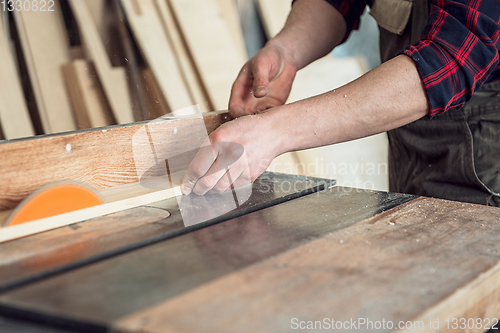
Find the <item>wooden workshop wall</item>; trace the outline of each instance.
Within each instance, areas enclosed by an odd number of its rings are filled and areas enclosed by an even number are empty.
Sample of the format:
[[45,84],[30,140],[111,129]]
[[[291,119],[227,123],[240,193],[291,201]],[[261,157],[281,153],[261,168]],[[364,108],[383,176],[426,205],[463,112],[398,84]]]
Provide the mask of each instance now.
[[0,139],[11,139],[126,123],[157,118],[168,113],[179,114],[178,110],[199,110],[203,112],[226,109],[231,86],[239,70],[247,59],[235,0],[54,0],[41,7],[40,2],[28,0],[18,4],[0,6],[0,82],[3,88],[0,93]]

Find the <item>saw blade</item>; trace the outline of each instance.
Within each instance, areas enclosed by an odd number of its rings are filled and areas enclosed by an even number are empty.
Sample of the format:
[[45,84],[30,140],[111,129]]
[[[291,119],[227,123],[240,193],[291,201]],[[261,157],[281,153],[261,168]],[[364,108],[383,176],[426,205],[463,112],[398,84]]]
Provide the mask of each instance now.
[[104,199],[95,189],[88,185],[81,182],[65,180],[50,183],[36,190],[23,200],[12,212],[2,225],[4,227],[11,226],[65,213],[106,203]]

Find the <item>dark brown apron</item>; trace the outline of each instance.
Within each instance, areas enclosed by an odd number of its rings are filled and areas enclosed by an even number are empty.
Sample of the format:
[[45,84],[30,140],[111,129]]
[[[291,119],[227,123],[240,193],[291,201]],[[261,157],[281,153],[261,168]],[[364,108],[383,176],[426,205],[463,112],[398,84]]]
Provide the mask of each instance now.
[[[408,193],[472,203],[496,206],[500,206],[500,81],[484,85],[475,92],[471,100],[460,109],[451,109],[430,119],[424,117],[412,123],[388,132],[390,146],[389,161],[390,191]],[[428,20],[429,9],[427,0],[376,0],[370,14],[379,22],[381,57],[383,62],[393,57],[406,46],[417,42],[420,34]]]

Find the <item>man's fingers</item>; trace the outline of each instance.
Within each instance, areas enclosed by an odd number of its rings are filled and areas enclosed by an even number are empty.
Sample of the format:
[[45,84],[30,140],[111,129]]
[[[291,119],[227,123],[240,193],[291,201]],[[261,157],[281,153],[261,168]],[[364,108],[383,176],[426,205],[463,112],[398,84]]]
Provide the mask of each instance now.
[[248,97],[252,92],[252,82],[253,78],[252,74],[250,70],[250,65],[247,63],[242,69],[239,74],[237,78],[233,84],[231,89],[231,93],[229,103],[229,109],[231,116],[235,118],[246,115],[245,110],[245,106],[247,102]]
[[[244,65],[233,85],[231,91],[231,95],[228,106],[231,116],[235,118],[259,112],[272,107],[284,104],[285,100],[289,93],[291,82],[286,82],[285,85],[281,84],[282,73],[286,72],[286,67],[284,59],[280,53],[274,49],[268,49],[261,52]],[[264,102],[260,100],[272,96],[271,100]]]
[[231,180],[233,181],[232,187],[236,189],[245,185],[252,183],[249,173],[246,171],[245,171],[240,174],[240,176],[235,180],[236,179]]
[[206,174],[210,169],[212,167],[217,156],[217,152],[213,148],[208,140],[199,150],[181,180],[181,192],[186,195],[190,194],[198,180]]
[[228,169],[219,180],[217,183],[208,193],[212,194],[213,193],[217,193],[224,192],[230,188],[232,184],[232,178],[230,174]]
[[226,169],[218,170],[215,163],[206,174],[206,175],[199,179],[194,186],[192,190],[195,194],[200,195],[204,195],[213,188],[224,175],[227,171]]
[[225,191],[243,172],[248,170],[248,163],[242,146],[238,144],[226,144],[216,143],[215,145],[219,144],[218,149],[219,153],[216,160],[205,175],[199,179],[193,189],[194,194],[203,195],[209,191],[213,190],[212,193]]
[[247,162],[246,158],[240,158],[238,162],[234,163],[220,179],[210,192],[211,193],[216,193],[223,192],[230,189],[232,184],[236,189],[236,184],[238,183],[238,179],[244,174],[248,173],[248,165],[245,165]]
[[266,96],[269,91],[270,72],[272,67],[272,65],[267,57],[259,57],[252,63],[253,85],[253,95],[257,98],[261,98]]

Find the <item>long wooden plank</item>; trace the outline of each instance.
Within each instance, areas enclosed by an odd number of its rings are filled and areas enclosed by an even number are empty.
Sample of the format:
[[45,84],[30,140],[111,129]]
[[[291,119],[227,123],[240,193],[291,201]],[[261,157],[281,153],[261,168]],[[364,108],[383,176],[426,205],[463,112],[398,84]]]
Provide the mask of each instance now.
[[[66,82],[67,87],[69,96],[73,109],[77,126],[78,129],[87,128],[92,128],[89,117],[87,113],[85,102],[83,96],[82,88],[79,81],[77,72],[76,67],[72,61],[71,63],[67,64],[62,67],[63,75]],[[86,61],[82,59],[78,59],[81,60]]]
[[188,51],[186,43],[179,30],[178,24],[172,14],[171,9],[165,0],[154,0],[155,4],[163,26],[164,30],[168,37],[178,61],[181,70],[192,100],[196,104],[200,105],[200,109],[204,112],[213,111],[213,107],[209,105],[208,97],[206,91],[203,86],[200,78],[197,72],[192,58]]
[[116,24],[113,5],[112,1],[104,0],[83,0],[87,5],[103,44],[113,67],[125,66],[127,62],[123,57],[120,38],[116,30],[117,29]]
[[[498,318],[500,307],[498,296],[500,292],[500,247],[497,236],[500,231],[500,211],[496,208],[425,198],[421,198],[362,222],[356,224],[209,283],[121,319],[115,326],[115,332],[204,332],[208,331],[241,332],[282,332],[295,328],[294,321],[321,321],[325,318],[341,323],[365,318],[365,326],[357,326],[356,332],[372,332],[380,330],[366,325],[366,321],[386,323],[384,332],[396,331],[399,322],[420,325],[419,329],[415,326],[404,332],[450,332],[453,318],[469,320],[490,319]],[[484,332],[488,326],[474,327],[460,332]],[[388,329],[389,320],[394,326]],[[429,325],[439,322],[435,328]]]
[[266,34],[269,39],[272,38],[278,34],[284,26],[289,13],[291,10],[291,2],[287,0],[275,0],[271,1],[261,0],[257,0],[259,11],[262,18],[263,23]]
[[14,11],[15,19],[28,69],[29,75],[45,134],[74,130],[76,127],[64,82],[61,67],[70,61],[69,45],[58,0],[54,1],[54,11]]
[[167,36],[164,30],[153,0],[144,0],[140,1],[132,0],[121,0],[129,23],[146,61],[151,69],[170,108],[175,114],[175,110],[183,109],[194,104],[190,96],[178,64]]
[[205,88],[207,90],[210,101],[216,110],[227,109],[231,87],[238,73],[245,61],[234,42],[228,27],[222,16],[217,0],[169,0],[179,24]]
[[0,243],[6,242],[42,232],[58,228],[87,220],[101,216],[149,204],[181,195],[180,185],[175,187],[146,194],[96,206],[80,210],[70,212],[29,222],[0,229]]
[[237,47],[243,59],[247,59],[247,55],[246,48],[243,36],[241,24],[238,10],[236,0],[218,0],[219,8],[233,38],[233,40]]
[[158,84],[155,77],[150,68],[145,68],[141,70],[141,79],[143,83],[143,87],[145,100],[148,113],[151,119],[155,119],[170,113],[170,109]]
[[4,28],[4,15],[0,13],[0,59],[3,59],[0,63],[0,86],[3,87],[0,91],[0,119],[1,131],[5,139],[11,139],[32,136],[34,135],[34,131],[24,98],[20,81],[16,70],[17,66],[10,47],[10,38],[7,37],[7,33]]
[[108,103],[97,78],[93,64],[83,59],[76,59],[63,67],[63,72],[77,122],[79,128],[90,128],[114,125],[114,121]]
[[129,92],[124,68],[113,68],[97,29],[88,7],[84,1],[78,0],[69,0],[75,19],[76,19],[83,42],[87,59],[93,62],[99,78],[116,120],[120,124],[132,123],[134,121]]
[[94,23],[108,55],[110,57],[110,61],[113,62],[114,57],[110,56],[116,51],[116,43],[113,42],[116,36],[112,35],[114,31],[110,29],[112,22],[112,15],[110,14],[109,1],[105,0],[82,0],[86,3]]
[[[150,160],[151,150],[149,141],[133,140],[136,133],[146,133],[147,128],[151,134],[158,133],[157,151],[166,153],[172,156],[200,146],[208,133],[230,119],[227,112],[215,112],[204,115],[203,119],[195,117],[167,120],[150,123],[146,122],[122,126],[117,126],[35,138],[4,143],[0,143],[0,170],[0,185],[0,211],[12,209],[24,198],[38,188],[53,181],[67,179],[79,180],[98,189],[113,187],[119,185],[139,182],[138,171],[142,166],[136,163]],[[139,141],[139,145],[134,145],[134,141]]]

